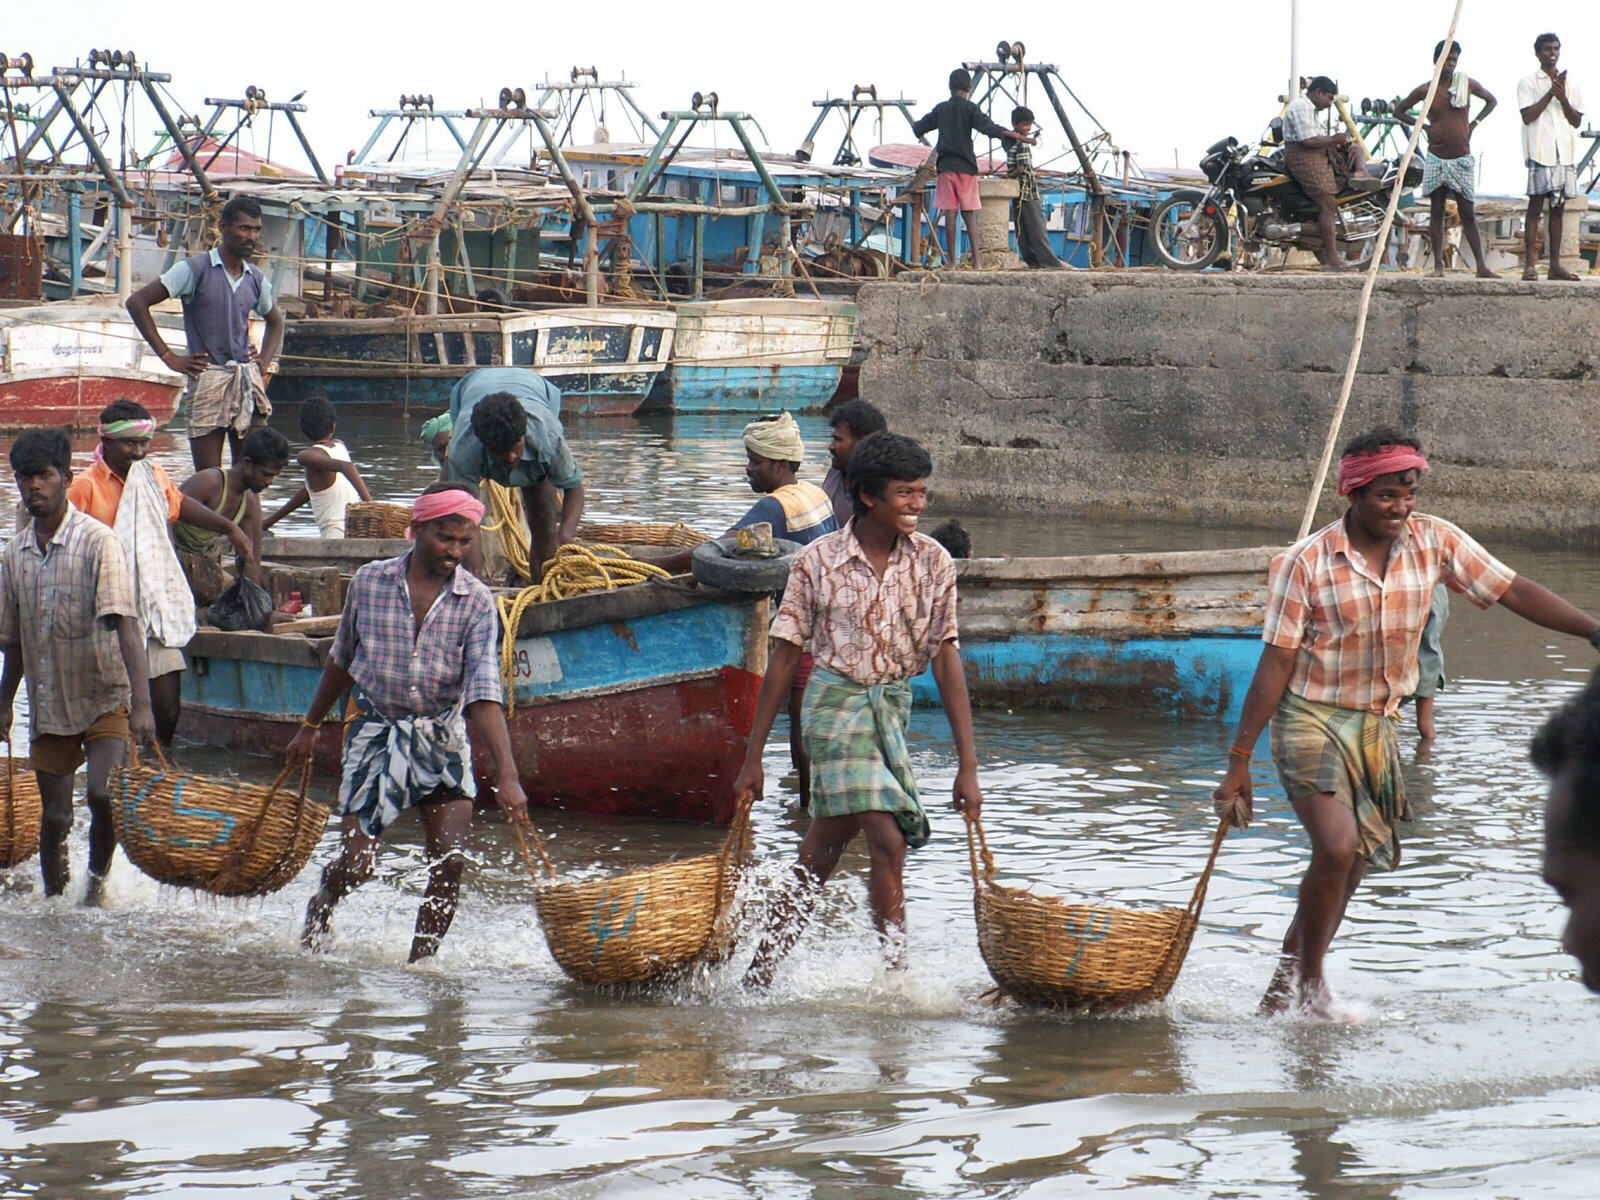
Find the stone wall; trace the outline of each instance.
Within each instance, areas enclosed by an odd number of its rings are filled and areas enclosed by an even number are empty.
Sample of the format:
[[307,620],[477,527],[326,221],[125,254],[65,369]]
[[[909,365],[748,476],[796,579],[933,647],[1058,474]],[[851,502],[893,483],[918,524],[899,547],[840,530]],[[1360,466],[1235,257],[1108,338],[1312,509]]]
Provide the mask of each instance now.
[[[911,276],[860,291],[861,395],[885,410],[893,427],[925,442],[937,460],[936,487],[963,508],[1039,510],[1287,527],[1297,524],[1337,399],[1359,302],[1360,277],[1060,271]],[[1600,546],[1600,286],[1382,276],[1375,292],[1360,367],[1340,441],[1381,423],[1414,431],[1433,463],[1423,505],[1487,537]],[[1321,504],[1326,515],[1337,511],[1331,480]]]

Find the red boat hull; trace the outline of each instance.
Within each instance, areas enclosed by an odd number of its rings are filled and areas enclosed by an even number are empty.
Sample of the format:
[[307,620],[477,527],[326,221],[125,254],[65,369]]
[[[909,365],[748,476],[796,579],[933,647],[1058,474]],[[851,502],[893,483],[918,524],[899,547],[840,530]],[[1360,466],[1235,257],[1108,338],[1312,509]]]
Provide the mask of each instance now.
[[96,427],[100,411],[117,399],[130,399],[144,406],[158,423],[164,424],[174,416],[184,381],[176,376],[171,383],[114,375],[88,374],[0,381],[0,429],[13,430],[31,428],[68,426],[84,430]]

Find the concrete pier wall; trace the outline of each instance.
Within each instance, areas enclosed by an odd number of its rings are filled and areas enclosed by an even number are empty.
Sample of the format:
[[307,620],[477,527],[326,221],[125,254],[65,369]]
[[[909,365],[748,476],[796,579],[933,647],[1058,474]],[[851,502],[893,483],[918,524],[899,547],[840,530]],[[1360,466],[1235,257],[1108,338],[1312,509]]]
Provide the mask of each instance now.
[[[859,333],[866,347],[860,394],[885,410],[894,428],[922,440],[936,456],[936,488],[963,507],[1112,514],[1292,528],[1298,520],[1335,405],[1354,328],[1360,277],[1186,275],[1169,272],[1005,272],[914,277],[861,289]],[[1377,286],[1342,440],[1380,423],[1414,431],[1433,463],[1422,505],[1485,537],[1600,546],[1600,286],[1384,276]],[[1338,511],[1330,477],[1321,511]]]

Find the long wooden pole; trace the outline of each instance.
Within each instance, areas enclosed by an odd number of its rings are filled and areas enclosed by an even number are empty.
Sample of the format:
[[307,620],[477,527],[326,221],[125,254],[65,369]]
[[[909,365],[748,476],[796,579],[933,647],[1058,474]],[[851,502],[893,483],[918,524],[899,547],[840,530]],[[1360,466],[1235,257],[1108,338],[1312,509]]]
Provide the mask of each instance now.
[[1416,121],[1398,167],[1398,177],[1392,190],[1373,254],[1366,273],[1357,316],[1356,331],[1343,379],[1341,390],[1322,453],[1314,483],[1309,494],[1296,540],[1304,539],[1310,532],[1321,493],[1325,484],[1348,404],[1364,341],[1364,334],[1376,278],[1400,200],[1405,173],[1412,159],[1422,131],[1423,123],[1433,104],[1442,74],[1443,65],[1455,36],[1465,0],[1456,0],[1454,13],[1426,95],[1422,103],[1422,117]]

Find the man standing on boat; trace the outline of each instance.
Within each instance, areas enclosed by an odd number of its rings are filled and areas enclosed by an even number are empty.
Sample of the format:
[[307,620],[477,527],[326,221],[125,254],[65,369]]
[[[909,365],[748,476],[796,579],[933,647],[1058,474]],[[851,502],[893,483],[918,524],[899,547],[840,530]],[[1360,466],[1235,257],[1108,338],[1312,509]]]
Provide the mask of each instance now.
[[1007,143],[1019,140],[1020,134],[999,125],[969,98],[972,82],[968,70],[957,67],[948,78],[950,95],[912,125],[919,138],[937,129],[938,133],[934,152],[936,165],[935,209],[945,214],[949,265],[957,265],[957,211],[965,223],[976,262],[976,216],[981,207],[978,164],[971,139],[975,130]]
[[847,485],[846,474],[855,445],[865,438],[887,429],[887,422],[880,410],[866,401],[855,399],[842,404],[829,415],[831,434],[828,446],[831,465],[821,486],[832,503],[838,528],[843,528],[854,515],[854,502]]
[[134,401],[118,400],[100,412],[100,442],[91,467],[72,478],[67,495],[72,505],[114,530],[125,549],[147,641],[148,689],[162,743],[169,744],[176,730],[181,706],[181,673],[185,668],[183,649],[195,632],[194,601],[169,535],[169,526],[180,521],[227,538],[238,554],[248,560],[252,554],[252,541],[236,523],[192,497],[183,495],[159,464],[146,459],[156,426],[148,411]]
[[[487,480],[508,488],[519,488],[531,539],[530,567],[536,584],[542,575],[543,564],[552,559],[560,546],[574,541],[584,507],[583,478],[568,445],[560,419],[561,392],[531,369],[516,367],[479,368],[461,378],[451,391],[449,414],[451,431],[448,456],[453,479],[478,486]],[[474,545],[474,558],[468,564],[470,570],[480,570],[481,551]]]
[[[221,243],[208,252],[189,256],[129,297],[126,306],[136,326],[166,366],[191,378],[185,397],[191,453],[196,471],[221,467],[224,437],[237,457],[240,439],[253,427],[265,424],[272,411],[264,380],[281,345],[285,324],[272,284],[250,261],[257,251],[262,230],[261,205],[249,196],[235,196],[223,206],[220,222]],[[151,307],[171,297],[182,300],[187,354],[177,354],[168,347],[151,314]],[[249,340],[249,318],[252,311],[265,319],[266,330],[259,354]]]
[[286,748],[287,763],[298,766],[313,752],[317,732],[341,695],[350,690],[356,713],[346,726],[338,806],[343,817],[340,855],[323,872],[320,887],[309,902],[302,940],[307,949],[320,949],[336,903],[373,874],[378,839],[405,808],[421,807],[430,868],[426,897],[419,909],[409,962],[434,955],[455,916],[476,787],[468,729],[490,758],[497,803],[508,818],[517,819],[526,807],[506,725],[497,648],[498,618],[489,588],[460,567],[477,536],[485,509],[469,488],[459,483],[435,483],[418,498],[409,532],[416,548],[396,558],[365,564],[354,576],[328,660],[300,730]]
[[804,739],[815,767],[810,809],[813,820],[802,842],[793,885],[773,903],[765,934],[744,982],[763,988],[800,935],[825,882],[856,835],[865,835],[870,859],[868,890],[873,918],[891,966],[903,962],[905,917],[902,874],[906,850],[923,845],[931,835],[913,774],[904,736],[910,712],[910,681],[931,663],[960,759],[953,790],[956,805],[975,818],[982,806],[968,697],[957,638],[955,567],[943,548],[915,528],[926,506],[931,460],[919,444],[900,435],[881,433],[867,440],[852,457],[849,475],[856,516],[845,529],[817,539],[796,556],[773,632],[773,647],[762,683],[745,761],[734,784],[735,803],[751,803],[763,790],[763,748],[779,709],[790,694],[805,647],[810,644],[817,663],[804,697]]
[[1280,963],[1260,1005],[1264,1014],[1280,1013],[1296,1003],[1320,1018],[1335,1016],[1334,1000],[1324,978],[1324,957],[1367,865],[1390,870],[1401,859],[1396,823],[1409,818],[1398,752],[1398,706],[1417,689],[1418,648],[1437,582],[1485,609],[1497,602],[1535,624],[1600,645],[1600,621],[1499,562],[1459,528],[1442,519],[1414,512],[1421,474],[1429,469],[1417,439],[1381,428],[1347,443],[1340,463],[1338,491],[1350,504],[1342,517],[1276,556],[1270,570],[1261,659],[1245,699],[1224,780],[1213,796],[1218,815],[1244,828],[1252,817],[1251,755],[1262,729],[1271,721],[1271,752],[1285,791],[1311,842],[1311,862],[1301,883],[1296,914],[1285,937]]
[[0,682],[0,735],[10,740],[14,698],[24,675],[28,680],[31,739],[29,755],[44,807],[39,844],[45,895],[61,895],[69,879],[67,836],[73,823],[72,798],[76,770],[88,760],[86,798],[90,813],[88,884],[83,903],[98,904],[116,845],[109,790],[109,773],[121,762],[130,737],[141,744],[154,738],[154,723],[144,682],[147,670],[138,608],[124,553],[113,532],[68,504],[67,491],[72,480],[70,444],[62,430],[50,429],[23,432],[10,450],[10,462],[28,519],[6,547],[0,569],[0,647],[5,659]]

